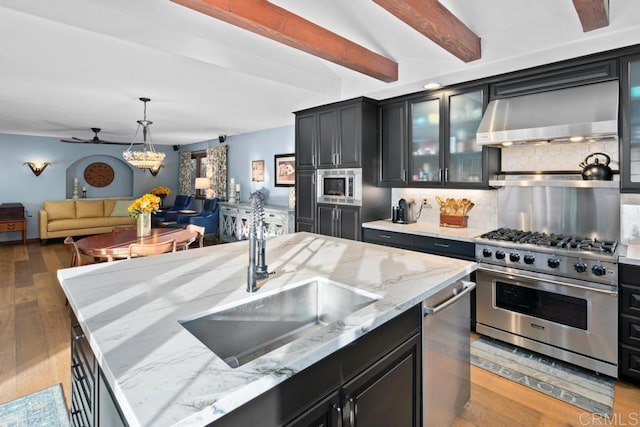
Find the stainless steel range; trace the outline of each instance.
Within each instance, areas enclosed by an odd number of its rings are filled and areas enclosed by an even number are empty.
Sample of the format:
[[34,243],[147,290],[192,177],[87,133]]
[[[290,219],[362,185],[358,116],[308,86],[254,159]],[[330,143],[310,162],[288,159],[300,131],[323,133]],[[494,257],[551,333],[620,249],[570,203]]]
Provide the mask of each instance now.
[[476,257],[479,264],[477,275],[477,299],[476,328],[477,332],[614,377],[618,376],[617,333],[618,280],[616,249],[616,241],[589,237],[517,230],[510,228],[502,228],[483,235],[476,239]]

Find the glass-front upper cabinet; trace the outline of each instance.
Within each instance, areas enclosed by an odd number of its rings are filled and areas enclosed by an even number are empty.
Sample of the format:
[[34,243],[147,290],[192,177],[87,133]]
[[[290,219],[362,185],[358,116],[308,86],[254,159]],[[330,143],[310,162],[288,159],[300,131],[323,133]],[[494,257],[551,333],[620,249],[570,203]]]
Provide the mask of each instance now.
[[448,114],[447,128],[448,148],[448,155],[445,159],[445,181],[453,183],[465,183],[478,182],[482,181],[483,163],[482,147],[476,143],[476,133],[481,120],[485,103],[483,89],[464,92],[446,94],[446,103]]
[[640,54],[623,59],[621,73],[622,113],[621,140],[622,138],[621,146],[623,155],[621,160],[622,190],[632,192],[640,192]]
[[440,161],[441,149],[441,142],[440,138],[441,132],[441,96],[413,100],[409,102],[409,113],[410,127],[409,132],[410,148],[409,183],[425,182],[440,182],[442,178]]

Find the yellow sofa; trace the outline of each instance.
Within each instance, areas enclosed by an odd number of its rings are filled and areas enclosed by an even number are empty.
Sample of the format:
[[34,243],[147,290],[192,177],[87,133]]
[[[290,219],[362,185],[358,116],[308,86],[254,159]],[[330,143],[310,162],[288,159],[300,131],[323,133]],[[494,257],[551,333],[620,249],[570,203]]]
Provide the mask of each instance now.
[[126,209],[132,201],[127,199],[77,199],[79,200],[45,201],[38,215],[39,223],[39,235],[42,244],[46,244],[47,239],[71,236],[78,236],[111,232],[114,226],[135,225],[135,219],[129,216]]

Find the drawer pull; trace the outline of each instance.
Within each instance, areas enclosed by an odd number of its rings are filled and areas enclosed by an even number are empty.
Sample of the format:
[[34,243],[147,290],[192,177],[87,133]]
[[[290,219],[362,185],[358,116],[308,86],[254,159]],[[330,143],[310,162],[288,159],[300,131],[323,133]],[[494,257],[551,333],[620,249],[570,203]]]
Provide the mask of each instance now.
[[450,246],[449,244],[437,243],[438,242],[434,243],[434,247],[435,246],[446,248],[449,248]]
[[380,234],[379,237],[389,239],[392,237],[389,235]]

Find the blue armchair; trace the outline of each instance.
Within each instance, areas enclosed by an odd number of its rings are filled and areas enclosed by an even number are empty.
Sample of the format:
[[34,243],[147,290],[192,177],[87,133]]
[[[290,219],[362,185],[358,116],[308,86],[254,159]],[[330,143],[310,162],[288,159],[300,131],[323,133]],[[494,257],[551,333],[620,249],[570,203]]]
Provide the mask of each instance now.
[[214,198],[212,199],[206,199],[204,202],[202,211],[195,215],[179,215],[176,220],[178,226],[185,226],[189,224],[193,224],[205,227],[205,234],[215,234],[218,232],[219,224],[219,198]]
[[180,194],[175,197],[174,205],[166,207],[163,207],[161,212],[153,213],[152,218],[152,223],[156,225],[161,222],[172,221],[176,221],[177,216],[179,210],[188,210],[193,209],[193,205],[195,199],[193,195],[184,195]]

